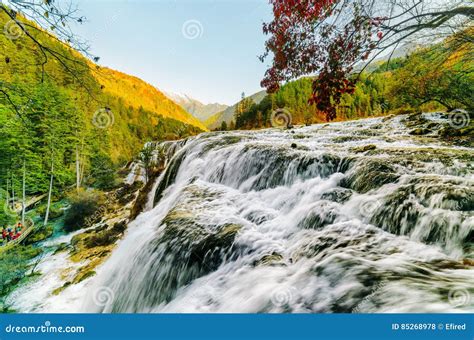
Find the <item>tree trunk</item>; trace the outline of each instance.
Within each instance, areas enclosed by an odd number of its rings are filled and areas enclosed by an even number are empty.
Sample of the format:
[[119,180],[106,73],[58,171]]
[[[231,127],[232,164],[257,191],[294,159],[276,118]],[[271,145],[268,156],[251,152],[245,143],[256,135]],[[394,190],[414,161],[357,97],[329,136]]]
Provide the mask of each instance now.
[[78,146],[76,144],[76,190],[79,192],[81,182],[81,178],[80,163]]
[[14,178],[12,173],[11,184],[12,196],[12,200],[11,204],[12,206],[12,210],[15,211],[15,199],[14,182]]
[[23,165],[23,169],[22,188],[22,207],[21,222],[23,226],[25,222],[26,198],[26,163],[24,159]]
[[10,195],[9,188],[9,181],[8,176],[7,174],[6,185],[6,205],[4,205],[8,208],[10,208],[10,204],[9,195]]
[[51,202],[52,189],[53,185],[53,181],[54,163],[52,158],[51,165],[51,174],[49,190],[48,197],[47,207],[45,215],[44,224],[44,226],[46,226],[48,221],[50,208]]

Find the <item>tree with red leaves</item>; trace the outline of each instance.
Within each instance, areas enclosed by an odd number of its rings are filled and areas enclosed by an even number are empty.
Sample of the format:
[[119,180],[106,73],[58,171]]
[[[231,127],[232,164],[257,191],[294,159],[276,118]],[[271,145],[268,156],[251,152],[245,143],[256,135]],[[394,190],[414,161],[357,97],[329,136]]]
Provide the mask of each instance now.
[[277,91],[281,83],[306,75],[316,75],[313,84],[313,92],[310,100],[320,112],[324,113],[328,121],[336,118],[337,107],[343,93],[353,93],[357,79],[353,68],[360,65],[362,69],[373,60],[385,52],[390,53],[400,45],[409,41],[417,43],[426,43],[427,35],[440,38],[443,34],[451,34],[472,25],[474,14],[474,8],[471,1],[451,0],[447,1],[433,0],[269,0],[273,8],[274,20],[263,27],[264,33],[270,36],[266,43],[266,53],[260,58],[263,62],[269,55],[273,53],[273,64],[267,71],[261,84],[271,93]]

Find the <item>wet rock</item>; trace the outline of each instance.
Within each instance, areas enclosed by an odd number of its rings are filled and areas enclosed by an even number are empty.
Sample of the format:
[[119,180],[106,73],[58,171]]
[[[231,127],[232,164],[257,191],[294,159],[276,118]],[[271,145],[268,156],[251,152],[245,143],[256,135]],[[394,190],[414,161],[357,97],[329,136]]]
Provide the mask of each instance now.
[[308,214],[302,218],[298,224],[298,227],[308,229],[319,229],[334,222],[338,215],[339,205],[333,202],[327,201],[321,201],[317,202]]
[[63,243],[59,244],[54,252],[54,254],[59,254],[57,253],[63,252],[69,250],[69,244],[67,243]]
[[382,122],[386,122],[396,117],[394,116],[396,115],[389,115],[385,117],[383,117]]
[[[385,198],[385,204],[381,205],[372,218],[371,223],[382,229],[397,235],[411,235],[415,232],[418,239],[424,243],[446,245],[455,243],[464,248],[468,247],[472,242],[470,233],[461,227],[462,221],[467,219],[469,212],[474,209],[474,189],[466,186],[462,181],[444,178],[440,176],[425,176],[414,178],[409,182],[399,187]],[[459,213],[454,214],[455,210]]]
[[407,116],[403,121],[408,128],[419,126],[427,123],[428,122],[426,118],[424,118],[421,112],[417,112]]
[[474,267],[474,259],[469,259],[465,258],[467,259],[463,259],[463,265],[471,267]]
[[431,130],[435,130],[440,128],[440,125],[434,122],[430,122],[432,123],[427,124],[426,128]]
[[276,215],[272,214],[267,211],[259,210],[255,211],[251,211],[244,216],[244,218],[245,218],[251,222],[257,224],[261,224],[276,217]]
[[349,188],[361,193],[365,193],[369,191],[380,187],[386,184],[395,182],[399,179],[400,175],[396,173],[396,170],[385,161],[373,159],[366,159],[360,160],[349,171],[341,183],[341,187]]
[[280,253],[272,252],[274,253],[268,255],[264,255],[260,260],[254,262],[253,266],[264,266],[281,265],[285,265],[284,260],[283,262],[283,257]]
[[158,203],[162,197],[163,193],[169,186],[173,184],[175,180],[180,167],[182,163],[186,156],[186,152],[182,151],[175,155],[165,170],[164,177],[161,181],[155,192],[154,197],[154,206]]
[[450,126],[446,126],[439,131],[439,135],[442,137],[456,137],[461,136],[461,130],[459,129],[454,128]]
[[135,201],[132,207],[130,214],[130,220],[133,220],[143,211],[148,200],[148,196],[154,185],[156,178],[160,175],[162,171],[153,171],[147,183],[141,188]]
[[336,143],[343,143],[353,141],[360,141],[365,140],[369,137],[348,135],[349,136],[337,136],[333,138],[333,142]]
[[[203,201],[199,197],[206,194],[206,189],[193,188],[190,192],[189,187],[182,198],[161,222],[159,227],[160,231],[138,258],[136,259],[137,263],[149,263],[152,256],[151,266],[143,266],[143,271],[139,274],[144,278],[143,285],[137,288],[137,294],[146,294],[147,300],[154,304],[171,300],[179,288],[188,284],[192,281],[215,270],[227,259],[232,258],[234,241],[242,226],[238,224],[228,223],[217,225],[211,225],[199,218],[198,207],[191,202]],[[131,296],[129,303],[133,304],[136,300]],[[168,266],[165,272],[161,266]],[[189,211],[189,207],[194,205],[194,209]]]
[[351,148],[351,152],[357,153],[361,153],[376,149],[376,146],[372,144],[370,144],[368,145],[362,146]]
[[79,273],[74,279],[72,283],[72,284],[76,284],[85,280],[97,274],[96,273],[94,270],[90,270],[88,271],[80,271]]
[[121,205],[125,205],[129,203],[134,200],[136,196],[136,192],[139,190],[142,185],[143,184],[139,182],[135,182],[131,185],[127,184],[124,185],[115,192],[115,197]]
[[84,244],[86,248],[91,248],[105,246],[114,244],[119,238],[119,237],[121,233],[113,229],[109,229],[96,233],[95,233],[90,236],[89,236],[84,240]]
[[431,132],[431,130],[427,128],[417,128],[409,132],[410,135],[418,136],[430,134]]
[[326,200],[327,200],[339,203],[344,203],[349,200],[352,195],[352,191],[348,189],[342,188],[335,188],[322,194],[321,199]]

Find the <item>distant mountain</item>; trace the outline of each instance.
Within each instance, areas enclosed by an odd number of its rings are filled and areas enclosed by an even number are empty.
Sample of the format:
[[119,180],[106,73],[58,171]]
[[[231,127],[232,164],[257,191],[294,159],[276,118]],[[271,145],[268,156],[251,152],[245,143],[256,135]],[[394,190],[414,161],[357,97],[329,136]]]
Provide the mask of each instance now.
[[179,105],[186,111],[200,121],[204,122],[212,116],[217,113],[223,111],[229,107],[226,105],[217,103],[205,104],[185,94],[181,94],[163,91],[162,91],[165,95]]
[[394,59],[406,57],[418,49],[423,46],[419,44],[407,43],[398,47],[394,50],[382,56],[378,57],[372,61],[366,66],[366,62],[361,62],[357,64],[354,68],[354,72],[359,72],[365,67],[366,72],[371,72],[379,66],[384,63],[390,60],[394,60]]
[[[220,127],[224,120],[229,125],[234,119],[234,115],[236,112],[239,103],[237,103],[229,107],[224,110],[213,115],[208,118],[204,123],[209,129],[215,129]],[[264,90],[247,97],[253,100],[257,105],[264,99],[267,94],[265,90]]]

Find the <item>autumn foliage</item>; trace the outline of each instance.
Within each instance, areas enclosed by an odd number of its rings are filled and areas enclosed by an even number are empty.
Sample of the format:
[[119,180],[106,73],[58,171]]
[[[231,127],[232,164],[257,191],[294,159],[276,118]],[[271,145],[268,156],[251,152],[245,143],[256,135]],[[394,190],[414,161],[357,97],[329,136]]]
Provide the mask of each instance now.
[[[271,93],[277,91],[281,83],[306,75],[315,75],[310,102],[330,120],[336,118],[336,109],[344,93],[352,93],[357,79],[353,74],[355,65],[366,63],[385,50],[392,49],[421,33],[425,33],[424,40],[426,44],[426,31],[441,32],[444,24],[450,33],[469,24],[474,12],[474,8],[461,2],[447,2],[442,6],[430,7],[421,1],[415,1],[409,6],[402,0],[385,1],[357,0],[353,1],[335,0],[269,0],[273,8],[274,18],[272,22],[264,24],[263,30],[269,37],[266,43],[266,51],[261,60],[265,60],[267,56],[272,55],[273,61],[261,84]],[[460,25],[455,28],[453,20],[458,18]]]
[[324,112],[328,121],[336,118],[336,107],[344,93],[353,93],[355,83],[349,76],[356,62],[360,60],[360,56],[367,58],[376,41],[382,38],[382,33],[378,29],[384,18],[373,18],[366,16],[358,3],[333,0],[269,0],[273,6],[274,21],[264,24],[264,33],[271,36],[266,43],[266,52],[262,59],[271,53],[274,57],[272,66],[267,71],[261,84],[270,92],[277,91],[280,83],[303,75],[318,74],[313,84],[313,90],[310,102],[314,104],[319,111]]

